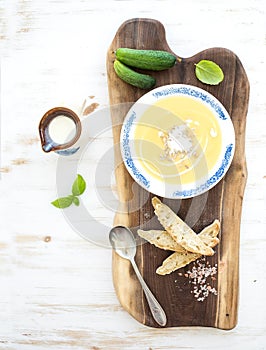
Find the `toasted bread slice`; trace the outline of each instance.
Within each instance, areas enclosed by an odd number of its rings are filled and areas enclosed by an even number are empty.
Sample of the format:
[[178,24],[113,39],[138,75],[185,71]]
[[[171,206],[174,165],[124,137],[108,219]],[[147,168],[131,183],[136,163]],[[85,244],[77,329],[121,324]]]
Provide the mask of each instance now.
[[189,252],[196,253],[202,255],[206,255],[210,256],[214,254],[214,252],[212,248],[205,244],[197,234],[180,218],[166,205],[161,202],[157,197],[152,198],[152,203],[159,221],[165,229],[171,236],[174,240]]
[[171,254],[168,258],[164,260],[161,266],[160,266],[156,269],[156,273],[160,275],[164,275],[169,274],[187,265],[191,262],[196,260],[197,259],[202,256],[201,254],[193,253],[187,251],[183,253],[174,252],[176,253]]
[[[139,236],[143,238],[160,249],[176,251],[176,252],[183,253],[187,252],[187,250],[177,243],[167,231],[161,230],[153,230],[145,231],[139,229],[137,232]],[[210,242],[211,238],[215,238],[217,236],[220,229],[220,224],[218,220],[215,220],[213,223],[203,229],[198,235],[205,244],[211,246]]]
[[[193,253],[187,251],[183,253],[175,252],[168,257],[168,258],[164,260],[161,266],[157,268],[156,273],[160,275],[164,275],[169,274],[174,271],[183,267],[194,261],[202,256],[201,254]],[[212,247],[213,247],[219,243],[219,239],[217,238],[212,238],[211,243],[212,241]]]
[[151,230],[147,231],[141,230],[139,229],[137,232],[139,236],[143,238],[149,242],[150,243],[161,249],[168,250],[170,250],[178,252],[186,252],[186,250],[179,244],[175,241],[173,239],[170,234],[166,231],[160,230]]
[[[164,260],[162,265],[156,269],[156,273],[160,275],[165,275],[170,273],[180,268],[185,266],[191,262],[201,257],[201,254],[193,253],[186,251],[184,252],[176,252],[172,254],[166,259]],[[219,239],[216,236],[218,235],[220,228],[220,224],[218,220],[215,220],[213,223],[201,231],[199,235],[203,241],[211,247],[215,247],[219,243]]]

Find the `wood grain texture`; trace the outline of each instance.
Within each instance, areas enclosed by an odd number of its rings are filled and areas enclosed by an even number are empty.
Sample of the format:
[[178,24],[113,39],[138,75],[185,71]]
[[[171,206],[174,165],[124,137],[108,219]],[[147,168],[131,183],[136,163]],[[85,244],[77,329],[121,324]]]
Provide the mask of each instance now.
[[[176,55],[178,63],[172,68],[166,71],[153,73],[159,86],[171,83],[183,83],[198,86],[208,91],[221,101],[231,116],[236,134],[236,147],[235,154],[231,167],[223,180],[208,192],[192,199],[182,200],[163,200],[175,211],[197,232],[217,218],[221,221],[220,243],[214,256],[206,258],[212,266],[218,265],[218,273],[213,285],[218,290],[218,296],[211,295],[203,302],[198,302],[191,292],[191,286],[184,277],[180,277],[175,273],[165,276],[156,275],[155,270],[169,253],[156,248],[148,244],[138,246],[136,260],[143,276],[165,310],[168,320],[166,327],[181,326],[206,326],[224,329],[232,329],[237,322],[239,275],[239,244],[242,201],[247,177],[245,154],[245,129],[249,95],[249,83],[243,67],[239,59],[232,51],[222,48],[212,48],[203,51],[189,58],[182,58]],[[128,85],[119,79],[113,70],[114,52],[117,47],[127,47],[141,49],[151,49],[166,50],[172,52],[166,41],[164,27],[160,22],[149,19],[133,19],[123,23],[115,35],[107,54],[107,69],[110,104],[114,106],[123,103],[129,103],[119,107],[115,107],[112,115],[114,127],[113,131],[114,143],[119,143],[121,125],[129,106],[146,92]],[[154,216],[150,200],[152,196],[134,182],[123,165],[119,151],[114,156],[117,164],[116,175],[119,191],[119,197],[125,213],[116,215],[115,223],[129,226],[134,230],[139,227],[146,229],[155,229],[160,227]],[[135,318],[140,322],[151,327],[158,327],[151,315],[144,295],[129,262],[113,254],[113,279],[117,295],[122,306]],[[201,83],[196,79],[194,72],[194,64],[202,59],[208,59],[217,62],[222,68],[225,74],[225,80],[218,86],[208,86]],[[139,210],[135,210],[139,203],[145,203]],[[185,268],[179,271],[185,273]],[[178,284],[183,286],[177,289]]]

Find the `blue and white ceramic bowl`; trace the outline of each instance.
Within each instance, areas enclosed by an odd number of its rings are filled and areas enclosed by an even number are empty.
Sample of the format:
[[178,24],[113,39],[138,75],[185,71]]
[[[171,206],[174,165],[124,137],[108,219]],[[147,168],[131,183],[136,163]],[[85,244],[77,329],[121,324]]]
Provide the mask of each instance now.
[[148,191],[161,197],[182,199],[189,198],[199,195],[211,189],[224,177],[233,159],[235,147],[235,137],[234,128],[230,116],[222,104],[212,95],[206,91],[197,87],[183,84],[173,84],[159,87],[142,96],[131,108],[125,118],[121,131],[120,143],[122,156],[125,165],[130,174],[137,183]]

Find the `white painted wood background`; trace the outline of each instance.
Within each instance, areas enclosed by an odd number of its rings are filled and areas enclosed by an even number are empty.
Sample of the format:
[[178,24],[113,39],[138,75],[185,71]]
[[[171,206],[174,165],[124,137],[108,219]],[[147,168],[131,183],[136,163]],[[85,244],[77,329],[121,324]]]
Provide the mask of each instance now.
[[[116,0],[81,0],[71,1],[49,0],[0,0],[1,97],[0,259],[0,349],[11,350],[82,349],[226,349],[266,349],[265,283],[266,167],[265,157],[266,147],[265,59],[266,55],[265,0],[226,0],[218,2],[211,0],[189,0],[185,1],[163,0]],[[98,102],[100,109],[109,105],[105,64],[106,52],[121,22],[133,17],[147,17],[157,19],[164,24],[169,45],[180,56],[187,57],[209,47],[220,46],[230,49],[239,56],[247,72],[251,86],[250,104],[247,123],[246,152],[248,167],[248,181],[245,194],[241,229],[239,321],[237,327],[231,331],[203,328],[150,329],[136,322],[119,305],[112,285],[111,264],[111,251],[85,241],[69,225],[60,211],[50,205],[50,201],[56,198],[56,169],[57,155],[45,154],[41,151],[37,128],[40,118],[50,108],[60,104],[78,110],[87,96],[95,96],[88,99],[88,105]],[[99,207],[98,212],[103,221],[110,219],[104,209]],[[87,163],[88,171],[95,163],[98,157],[92,157]],[[106,143],[110,143],[112,138],[106,137]]]

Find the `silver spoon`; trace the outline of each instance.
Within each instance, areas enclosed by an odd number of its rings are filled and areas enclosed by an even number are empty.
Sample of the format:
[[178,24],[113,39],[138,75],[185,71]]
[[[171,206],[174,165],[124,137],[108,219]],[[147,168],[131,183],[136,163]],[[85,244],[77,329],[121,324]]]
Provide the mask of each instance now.
[[152,293],[142,277],[136,264],[134,259],[136,252],[136,242],[134,237],[131,231],[127,227],[121,226],[116,226],[111,229],[109,235],[109,239],[112,246],[116,253],[123,258],[130,260],[130,261],[137,276],[142,287],[146,297],[152,314],[156,322],[161,326],[165,326],[167,321],[165,313],[161,306]]

